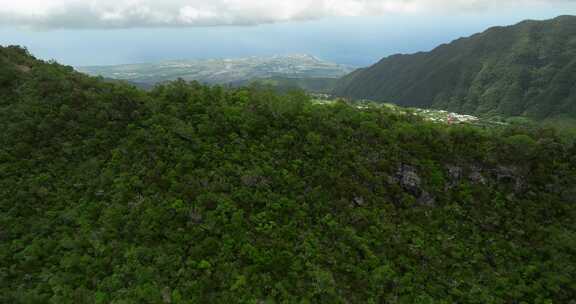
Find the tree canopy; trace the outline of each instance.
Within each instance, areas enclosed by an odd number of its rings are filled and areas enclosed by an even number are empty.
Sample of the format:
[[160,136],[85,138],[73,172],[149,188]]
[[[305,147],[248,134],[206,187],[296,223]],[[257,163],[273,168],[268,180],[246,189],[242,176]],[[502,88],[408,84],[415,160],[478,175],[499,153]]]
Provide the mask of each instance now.
[[146,92],[124,84],[88,77],[59,64],[37,61],[20,47],[0,48],[0,302],[7,303],[567,303],[576,297],[576,192],[576,149],[548,130],[516,127],[484,130],[469,126],[447,126],[426,122],[412,115],[398,115],[379,107],[360,110],[341,102],[335,105],[314,105],[302,91],[280,95],[260,88],[228,88],[204,86],[193,82],[175,81]]

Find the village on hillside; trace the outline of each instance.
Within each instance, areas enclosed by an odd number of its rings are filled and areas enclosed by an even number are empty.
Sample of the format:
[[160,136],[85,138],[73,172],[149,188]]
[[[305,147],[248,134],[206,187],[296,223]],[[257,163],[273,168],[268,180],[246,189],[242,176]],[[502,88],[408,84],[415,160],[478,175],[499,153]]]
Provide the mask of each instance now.
[[370,100],[354,100],[335,97],[329,94],[317,93],[312,93],[310,95],[314,103],[326,105],[334,104],[340,102],[352,105],[359,109],[381,108],[385,107],[390,110],[400,114],[412,114],[417,115],[428,121],[439,123],[452,125],[465,124],[470,124],[484,126],[491,126],[506,125],[506,123],[490,119],[485,119],[470,115],[456,113],[443,110],[414,108],[406,108],[390,103],[381,103]]

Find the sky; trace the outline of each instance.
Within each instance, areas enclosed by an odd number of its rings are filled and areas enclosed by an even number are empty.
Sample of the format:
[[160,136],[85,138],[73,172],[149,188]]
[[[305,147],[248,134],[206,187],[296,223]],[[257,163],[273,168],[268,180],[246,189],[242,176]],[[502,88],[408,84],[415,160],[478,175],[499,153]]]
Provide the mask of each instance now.
[[23,0],[0,0],[0,45],[24,45],[34,54],[43,59],[54,59],[64,64],[79,66],[148,62],[165,60],[257,56],[300,53],[310,54],[330,61],[357,66],[369,65],[386,56],[397,53],[410,53],[429,50],[440,44],[481,31],[492,26],[513,24],[526,19],[547,19],[561,15],[576,14],[576,0],[288,0]]

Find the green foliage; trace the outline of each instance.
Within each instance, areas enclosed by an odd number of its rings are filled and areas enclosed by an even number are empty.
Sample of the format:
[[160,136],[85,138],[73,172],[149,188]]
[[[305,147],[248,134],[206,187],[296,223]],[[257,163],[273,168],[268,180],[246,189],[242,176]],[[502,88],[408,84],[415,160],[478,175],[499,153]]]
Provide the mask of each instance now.
[[337,78],[312,78],[310,77],[306,78],[270,77],[272,78],[255,79],[233,82],[229,84],[234,87],[245,86],[254,83],[259,86],[266,88],[267,86],[281,92],[287,92],[295,90],[304,90],[308,92],[323,93],[331,93],[339,79]]
[[574,87],[576,71],[576,45],[574,38],[576,34],[576,16],[563,16],[549,21],[526,21],[513,26],[492,28],[484,32],[440,46],[431,52],[408,55],[395,55],[384,59],[372,67],[359,70],[342,79],[336,86],[335,94],[341,96],[380,101],[391,101],[404,106],[414,106],[422,108],[439,108],[455,112],[488,116],[498,115],[511,116],[525,116],[538,119],[553,118],[561,115],[576,119],[576,91]]
[[[515,126],[509,129],[482,130],[468,126],[449,127],[425,122],[413,115],[397,115],[383,107],[360,110],[342,103],[323,105],[313,104],[306,95],[297,92],[282,95],[256,88],[228,89],[178,81],[162,85],[149,92],[85,76],[60,65],[36,61],[20,48],[0,48],[0,71],[14,73],[12,80],[1,83],[0,124],[0,303],[534,303],[567,303],[576,297],[576,226],[575,221],[576,147],[568,145],[551,131]],[[452,174],[449,165],[462,169],[462,174]]]

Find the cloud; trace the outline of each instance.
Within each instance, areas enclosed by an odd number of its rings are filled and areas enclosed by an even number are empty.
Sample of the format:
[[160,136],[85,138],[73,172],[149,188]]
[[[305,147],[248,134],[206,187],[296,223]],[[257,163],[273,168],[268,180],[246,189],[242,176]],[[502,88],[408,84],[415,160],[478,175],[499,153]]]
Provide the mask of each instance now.
[[525,5],[539,3],[557,3],[571,0],[0,0],[0,24],[44,29],[59,28],[119,28],[142,27],[182,27],[232,25],[251,25],[300,20],[309,20],[333,16],[355,16],[384,15],[394,13],[419,13],[433,10],[440,11],[454,11],[488,9],[510,5]]

